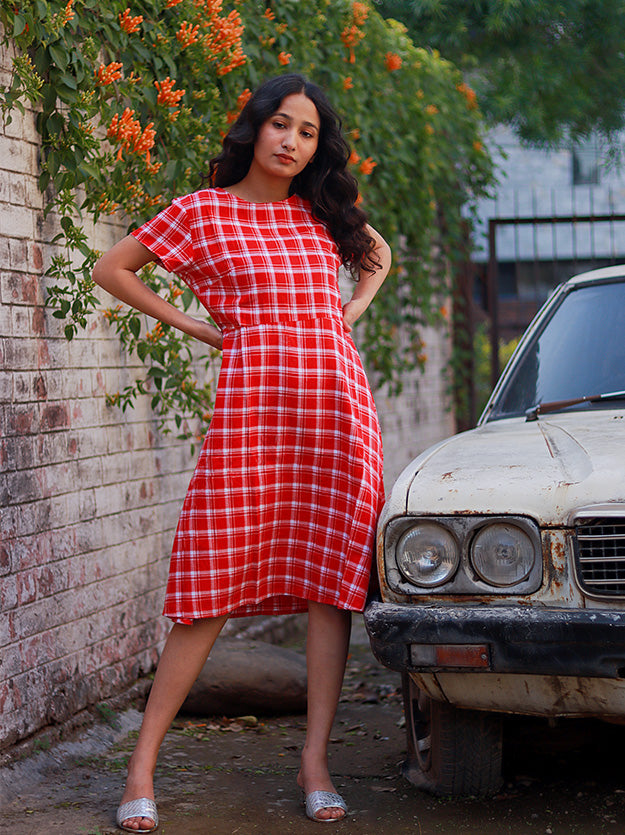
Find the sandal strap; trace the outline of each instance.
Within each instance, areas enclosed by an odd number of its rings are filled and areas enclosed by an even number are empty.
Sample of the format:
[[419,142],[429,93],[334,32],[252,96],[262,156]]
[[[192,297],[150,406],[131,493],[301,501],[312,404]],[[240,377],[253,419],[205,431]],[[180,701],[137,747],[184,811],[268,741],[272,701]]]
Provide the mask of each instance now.
[[158,825],[158,818],[157,807],[155,801],[149,798],[144,797],[124,803],[118,808],[116,819],[118,825],[122,826],[123,822],[130,818],[148,818],[154,821],[154,826],[147,830],[131,830],[138,833],[154,831]]
[[341,808],[347,814],[347,806],[340,794],[326,791],[316,790],[306,796],[306,814],[310,819],[319,821],[324,820],[317,817],[317,813],[322,809],[329,808]]

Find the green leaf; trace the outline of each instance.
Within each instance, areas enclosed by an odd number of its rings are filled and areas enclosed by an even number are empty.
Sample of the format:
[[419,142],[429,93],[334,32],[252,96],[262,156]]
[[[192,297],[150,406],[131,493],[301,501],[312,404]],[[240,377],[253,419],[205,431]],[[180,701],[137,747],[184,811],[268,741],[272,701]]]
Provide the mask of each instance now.
[[59,134],[63,131],[65,124],[64,120],[60,113],[54,111],[45,121],[45,128],[49,134]]
[[23,33],[26,27],[26,22],[25,18],[21,15],[17,14],[14,19],[13,37],[17,37]]
[[60,155],[55,151],[53,150],[49,152],[46,161],[46,165],[49,172],[50,176],[54,178],[58,172],[60,167]]
[[66,50],[60,42],[49,45],[48,49],[51,57],[55,64],[62,70],[66,70],[69,64],[69,57]]
[[139,317],[132,317],[129,322],[129,327],[135,339],[139,338],[141,331],[141,322]]
[[68,104],[75,104],[78,100],[78,95],[75,88],[70,87],[62,83],[57,86],[56,91],[57,96],[63,101]]

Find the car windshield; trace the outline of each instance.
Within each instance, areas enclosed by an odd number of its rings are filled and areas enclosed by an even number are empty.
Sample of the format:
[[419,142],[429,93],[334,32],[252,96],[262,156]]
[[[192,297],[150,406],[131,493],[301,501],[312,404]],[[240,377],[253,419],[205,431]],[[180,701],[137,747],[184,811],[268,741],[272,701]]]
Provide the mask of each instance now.
[[[536,404],[584,397],[625,390],[625,282],[582,285],[573,289],[566,295],[516,361],[512,374],[491,407],[488,420],[521,415]],[[575,408],[596,408],[602,404],[577,404]],[[616,403],[608,401],[613,408]]]

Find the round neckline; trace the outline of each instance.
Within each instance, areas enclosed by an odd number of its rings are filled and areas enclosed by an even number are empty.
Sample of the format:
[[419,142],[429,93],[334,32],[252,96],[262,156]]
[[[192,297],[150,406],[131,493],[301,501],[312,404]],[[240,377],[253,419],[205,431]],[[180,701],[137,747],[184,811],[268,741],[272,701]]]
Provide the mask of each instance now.
[[246,205],[253,206],[276,206],[285,204],[294,199],[299,199],[299,195],[295,193],[288,196],[288,197],[281,200],[273,201],[250,201],[231,192],[222,187],[214,187],[216,190],[225,194],[237,201]]

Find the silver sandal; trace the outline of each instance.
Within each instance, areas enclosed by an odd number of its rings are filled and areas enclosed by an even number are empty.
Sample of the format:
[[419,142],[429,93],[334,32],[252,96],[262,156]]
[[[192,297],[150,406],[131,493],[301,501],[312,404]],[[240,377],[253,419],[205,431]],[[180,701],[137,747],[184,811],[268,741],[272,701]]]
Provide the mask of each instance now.
[[[337,822],[343,820],[347,813],[347,806],[340,794],[326,791],[316,790],[305,796],[305,804],[306,814],[309,819],[318,822]],[[320,818],[316,816],[320,810],[327,808],[341,808],[345,814],[339,818]]]
[[[155,831],[158,827],[158,816],[156,804],[154,800],[144,797],[123,804],[117,809],[116,822],[119,827],[125,831],[136,833],[150,833]],[[154,820],[154,825],[148,829],[134,829],[123,825],[123,822],[130,818],[149,818]]]

